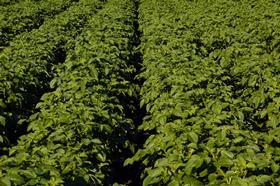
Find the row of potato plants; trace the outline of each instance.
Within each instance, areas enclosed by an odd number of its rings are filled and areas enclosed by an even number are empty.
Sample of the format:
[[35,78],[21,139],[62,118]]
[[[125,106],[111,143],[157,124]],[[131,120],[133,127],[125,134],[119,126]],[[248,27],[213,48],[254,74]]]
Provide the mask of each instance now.
[[112,165],[117,161],[123,161],[121,156],[134,148],[129,139],[130,132],[135,128],[132,119],[126,114],[125,109],[134,109],[127,98],[135,95],[136,86],[130,82],[130,75],[135,72],[133,61],[134,20],[135,16],[134,11],[135,5],[133,0],[109,0],[104,6],[89,22],[88,26],[76,40],[74,52],[68,54],[65,63],[56,66],[56,76],[49,85],[56,90],[43,95],[37,107],[40,111],[30,117],[28,129],[30,133],[21,137],[17,145],[11,148],[8,156],[2,156],[0,160],[0,184],[5,185],[54,185],[66,184],[79,185],[112,185],[114,174],[118,174]]
[[280,35],[280,5],[279,1],[251,0],[238,1],[232,0],[198,0],[194,1],[174,0],[142,0],[140,6],[140,30],[142,31],[141,48],[143,55],[143,72],[138,76],[145,79],[141,92],[141,105],[146,106],[147,114],[142,125],[138,128],[150,133],[150,137],[146,141],[143,147],[131,158],[126,160],[126,164],[141,162],[145,169],[142,175],[143,185],[267,185],[280,185],[280,125]]
[[7,46],[12,39],[17,35],[23,32],[27,32],[33,29],[38,28],[42,25],[45,20],[52,18],[57,14],[63,11],[73,4],[75,2],[78,0],[46,0],[44,1],[20,1],[20,2],[10,6],[1,7],[0,10],[0,50]]
[[[25,119],[32,114],[37,103],[44,92],[49,91],[49,83],[54,74],[53,67],[57,64],[64,62],[67,52],[73,45],[74,38],[79,35],[87,22],[101,7],[102,9],[103,2],[96,0],[80,0],[78,3],[72,6],[66,11],[59,14],[52,19],[45,22],[39,29],[35,29],[30,32],[20,34],[16,39],[12,41],[10,46],[4,49],[0,54],[0,127],[0,146],[4,144],[8,145],[11,141],[15,141],[19,135],[25,131],[24,128]],[[19,129],[17,124],[18,120],[21,126]]]

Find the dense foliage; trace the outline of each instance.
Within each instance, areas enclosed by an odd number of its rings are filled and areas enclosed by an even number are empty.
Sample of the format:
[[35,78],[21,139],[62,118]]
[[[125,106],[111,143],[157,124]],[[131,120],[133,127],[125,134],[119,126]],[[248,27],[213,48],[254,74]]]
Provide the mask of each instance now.
[[9,6],[0,7],[0,50],[9,44],[9,41],[13,39],[16,35],[20,33],[29,31],[42,25],[45,20],[54,17],[58,13],[68,8],[71,4],[77,0],[43,0],[41,1],[22,1],[19,3]]
[[0,6],[6,6],[14,4],[20,1],[18,0],[0,0]]
[[69,48],[73,45],[73,39],[80,33],[90,17],[96,13],[96,11],[102,7],[102,3],[98,0],[82,0],[65,11],[44,23],[39,29],[35,29],[30,32],[25,32],[19,35],[16,39],[11,42],[9,47],[5,48],[0,54],[0,124],[0,143],[2,142],[9,143],[9,140],[3,134],[10,132],[14,133],[17,132],[15,126],[18,121],[24,119],[32,113],[35,106],[44,92],[48,91],[49,83],[53,75],[53,66],[63,62],[67,52],[70,52]]
[[0,185],[166,185],[170,186],[189,185],[228,185],[237,186],[280,185],[280,10],[280,1],[270,0],[118,0],[20,0],[0,0],[0,44],[3,48],[0,54]]
[[275,1],[229,1],[225,0],[213,1],[143,0],[140,9],[140,23],[143,34],[141,47],[143,54],[144,71],[140,76],[146,79],[141,90],[142,104],[146,106],[148,113],[140,129],[151,131],[151,135],[147,140],[143,149],[139,150],[127,163],[134,161],[142,161],[145,167],[144,185],[182,185],[190,183],[194,185],[279,185],[280,141],[280,111],[280,47],[279,43],[280,35],[280,3]]
[[37,106],[41,111],[30,117],[29,134],[21,137],[17,146],[10,149],[9,158],[5,155],[0,161],[2,184],[8,185],[12,182],[21,185],[29,185],[46,184],[55,185],[65,182],[72,182],[82,184],[88,183],[97,184],[111,183],[109,175],[113,161],[123,152],[133,148],[126,137],[134,126],[132,120],[125,115],[122,97],[134,94],[134,86],[129,81],[129,75],[136,71],[131,63],[134,32],[134,3],[129,0],[110,0],[100,12],[90,20],[88,26],[76,41],[75,50],[67,56],[66,62],[56,67],[57,76],[51,81],[51,85],[55,90],[42,96],[41,101]]

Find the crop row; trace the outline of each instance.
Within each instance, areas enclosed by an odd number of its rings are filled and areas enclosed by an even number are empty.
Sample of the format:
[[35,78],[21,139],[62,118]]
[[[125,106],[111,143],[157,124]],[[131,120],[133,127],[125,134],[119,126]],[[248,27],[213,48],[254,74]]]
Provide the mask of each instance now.
[[73,4],[77,0],[60,0],[56,1],[52,0],[48,0],[46,1],[22,1],[13,5],[2,8],[0,12],[0,50],[7,46],[12,39],[17,35],[23,32],[27,32],[42,25],[45,20],[54,17],[58,13],[63,11]]
[[56,66],[56,77],[50,82],[54,91],[42,95],[41,102],[36,106],[40,111],[30,117],[28,129],[30,133],[21,137],[17,145],[10,149],[9,156],[2,156],[0,160],[0,179],[3,186],[12,183],[19,185],[40,185],[44,184],[57,185],[64,183],[68,183],[84,185],[88,183],[95,185],[106,185],[112,183],[112,172],[116,173],[112,164],[122,159],[121,155],[132,150],[134,146],[130,143],[128,137],[134,126],[132,119],[125,112],[125,107],[134,108],[125,98],[135,95],[135,87],[130,81],[130,76],[135,70],[133,62],[134,18],[135,3],[131,0],[109,0],[104,6],[89,22],[88,26],[76,40],[74,52],[68,54],[65,63]]
[[81,32],[89,17],[95,14],[97,10],[101,8],[103,3],[97,0],[82,0],[72,6],[66,11],[45,22],[39,29],[35,29],[30,32],[23,33],[10,43],[12,44],[3,50],[0,55],[0,127],[0,142],[5,141],[6,144],[9,140],[6,135],[10,136],[12,138],[17,135],[16,126],[17,121],[21,120],[22,123],[29,115],[33,113],[36,104],[43,93],[49,90],[49,83],[54,74],[52,70],[54,65],[64,62],[66,54],[73,45],[74,38]]
[[144,71],[139,77],[146,79],[141,89],[141,105],[145,106],[148,113],[139,129],[150,133],[150,137],[146,141],[143,147],[131,158],[127,160],[125,164],[131,164],[138,161],[142,163],[145,169],[143,173],[143,185],[183,185],[192,183],[192,185],[280,185],[280,150],[279,146],[280,142],[280,62],[280,45],[279,2],[260,0],[256,1],[248,0],[243,1],[225,0],[210,1],[206,0],[189,1],[177,0],[142,0],[140,7],[140,29],[143,34],[141,41]]

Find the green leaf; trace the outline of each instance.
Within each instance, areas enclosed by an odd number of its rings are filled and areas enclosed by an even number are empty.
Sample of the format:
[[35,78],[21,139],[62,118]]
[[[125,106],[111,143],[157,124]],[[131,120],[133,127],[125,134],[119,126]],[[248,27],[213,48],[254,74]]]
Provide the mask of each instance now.
[[203,183],[202,183],[194,178],[190,176],[186,175],[182,180],[184,184],[184,185],[191,186],[203,186]]
[[158,169],[153,169],[148,171],[148,175],[143,181],[143,186],[146,186],[151,185],[156,183],[161,179],[157,176],[161,175],[162,171],[162,169],[160,168],[156,168]]
[[180,186],[180,182],[176,180],[172,180],[170,183],[169,182],[167,186]]
[[280,121],[279,121],[277,116],[273,115],[272,115],[270,116],[269,117],[269,121],[267,121],[267,126],[269,126],[275,129],[276,127],[277,129],[278,124],[279,126]]
[[159,118],[159,123],[162,125],[166,124],[167,120],[167,116],[163,115],[162,114]]
[[20,176],[19,175],[15,170],[15,172],[9,173],[8,176],[12,183],[14,183],[18,185],[22,185],[24,183],[24,179]]
[[249,162],[246,166],[247,168],[254,169],[256,168],[255,164],[251,162]]
[[187,175],[191,175],[191,173],[193,169],[194,168],[198,168],[202,165],[203,161],[203,160],[200,156],[196,155],[192,155],[190,159],[188,161],[185,166],[185,172]]
[[155,164],[155,166],[159,167],[163,166],[167,166],[171,163],[167,160],[169,159],[163,158],[162,159],[158,159]]
[[188,146],[188,148],[197,149],[198,148],[197,143],[190,143]]
[[133,90],[132,89],[128,89],[128,95],[131,96],[133,95]]
[[272,163],[271,168],[273,172],[273,173],[277,173],[278,172],[280,167],[279,166],[278,164],[274,163]]
[[212,109],[216,114],[220,114],[222,110],[222,105],[218,103],[214,103],[211,108],[212,108]]
[[234,139],[233,140],[234,143],[239,143],[243,141],[245,139],[241,136],[238,137]]
[[9,156],[13,155],[16,151],[16,148],[11,148],[9,151]]
[[0,108],[1,108],[5,109],[6,107],[6,106],[3,101],[4,100],[0,99]]
[[234,185],[232,186],[236,185],[245,186],[249,186],[248,181],[244,179],[238,177],[234,177],[231,185]]
[[260,175],[256,177],[256,179],[259,183],[263,184],[267,183],[273,179],[273,177],[268,175]]
[[214,181],[216,181],[217,177],[218,176],[214,173],[208,175],[208,179],[210,183]]
[[268,114],[266,110],[265,110],[261,112],[260,117],[262,119]]
[[0,125],[5,126],[6,122],[6,119],[2,116],[0,116]]
[[274,136],[268,134],[264,136],[264,138],[267,144],[269,144],[273,141],[274,137]]
[[129,158],[124,161],[124,166],[130,165],[133,164],[134,161],[133,158]]
[[50,88],[53,88],[51,89],[55,88],[56,82],[57,84],[57,79],[55,77],[50,83]]
[[157,169],[153,169],[149,171],[148,172],[149,176],[154,177],[155,177],[159,176],[162,172],[163,169],[161,168],[155,168]]
[[227,167],[229,167],[233,165],[233,161],[231,159],[227,158],[223,157],[225,158],[220,158],[218,162],[217,163],[218,166]]
[[21,119],[16,123],[19,125],[21,125],[28,120],[25,119]]
[[150,104],[149,102],[146,106],[146,111],[149,112],[152,106],[151,102]]
[[35,174],[36,173],[31,170],[23,170],[22,173],[26,178],[31,179],[36,178],[37,175]]
[[204,177],[208,175],[208,171],[209,170],[205,169],[199,174],[200,177]]
[[238,117],[241,122],[245,121],[244,120],[244,114],[240,111],[238,111]]
[[145,103],[145,100],[143,98],[140,102],[140,108],[144,108],[143,107]]
[[4,178],[0,178],[0,182],[1,184],[0,185],[3,186],[11,186],[11,182],[10,179],[6,178],[8,177],[2,177]]
[[105,162],[106,160],[106,156],[100,153],[99,152],[96,156],[97,160],[102,161],[100,162]]
[[108,75],[110,71],[108,68],[105,68],[105,75]]
[[224,150],[222,150],[221,153],[231,159],[235,158],[234,157],[234,154],[232,152]]
[[194,132],[190,132],[188,133],[190,141],[193,143],[198,143],[198,135]]

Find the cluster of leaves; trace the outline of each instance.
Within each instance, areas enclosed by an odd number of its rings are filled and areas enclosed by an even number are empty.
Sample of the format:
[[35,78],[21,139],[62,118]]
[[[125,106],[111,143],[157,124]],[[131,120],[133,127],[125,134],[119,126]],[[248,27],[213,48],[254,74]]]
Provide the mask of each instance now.
[[14,129],[17,121],[23,122],[26,117],[32,113],[35,106],[44,92],[48,90],[50,80],[53,76],[53,72],[52,69],[54,65],[65,61],[66,52],[73,44],[74,39],[82,30],[84,26],[92,15],[93,15],[102,7],[103,3],[98,0],[81,0],[66,11],[59,14],[52,19],[45,22],[39,29],[35,29],[30,32],[20,34],[16,39],[11,42],[10,46],[4,49],[0,54],[0,132],[0,144],[4,141],[8,142],[9,141],[6,135],[7,131],[10,131],[12,137],[16,134]]
[[30,133],[21,137],[17,145],[11,148],[8,156],[2,156],[0,160],[0,184],[5,185],[48,185],[56,185],[67,183],[84,185],[88,183],[95,185],[107,185],[111,183],[112,172],[116,174],[111,166],[114,160],[122,158],[118,156],[129,149],[133,150],[134,146],[129,143],[128,135],[134,127],[133,121],[126,115],[124,104],[133,110],[131,103],[122,101],[123,97],[135,96],[136,86],[128,81],[129,75],[136,72],[132,60],[133,52],[134,22],[135,17],[134,13],[135,5],[132,0],[109,0],[104,6],[89,22],[88,26],[77,39],[73,53],[68,55],[65,63],[56,66],[57,75],[50,83],[54,91],[43,95],[37,106],[40,111],[30,117],[28,129]]
[[198,0],[194,1],[174,0],[142,0],[140,7],[140,28],[143,33],[141,48],[143,55],[144,72],[139,76],[146,79],[141,90],[142,99],[141,104],[145,105],[148,113],[139,129],[151,132],[149,137],[142,148],[132,158],[127,160],[126,165],[140,160],[145,168],[143,175],[143,185],[266,185],[280,185],[280,178],[280,113],[280,13],[280,1],[254,0]]
[[6,7],[1,9],[0,14],[0,49],[2,49],[10,43],[8,42],[14,39],[15,35],[19,34],[23,32],[27,32],[35,28],[37,28],[43,24],[44,20],[54,17],[58,13],[63,11],[73,4],[76,0],[46,0],[42,1],[22,1],[11,6]]
[[[0,0],[0,6],[7,6],[14,4],[19,2],[19,0]],[[1,8],[3,7],[0,7]]]

